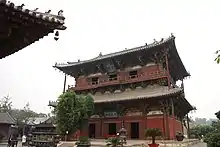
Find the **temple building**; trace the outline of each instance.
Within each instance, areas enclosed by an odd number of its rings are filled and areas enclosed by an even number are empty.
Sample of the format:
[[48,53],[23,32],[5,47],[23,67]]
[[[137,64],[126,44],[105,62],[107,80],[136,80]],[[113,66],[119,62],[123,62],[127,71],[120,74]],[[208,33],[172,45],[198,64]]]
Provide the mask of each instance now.
[[[32,10],[26,9],[24,4],[17,6],[13,3],[9,1],[4,0],[0,0],[0,23],[1,21],[0,30],[0,43],[1,41],[0,59],[1,59],[16,52],[42,38],[50,33],[54,32],[54,30],[65,30],[66,28],[64,24],[65,17],[61,14],[64,12],[60,10],[57,15],[50,14],[51,9],[44,13],[37,11],[39,9]],[[56,32],[55,35],[56,35],[55,40],[59,39],[58,38],[59,32]]]
[[0,141],[4,141],[8,139],[9,135],[12,135],[16,133],[17,129],[15,129],[16,126],[15,125],[16,123],[14,119],[9,113],[5,112],[0,112]]
[[[175,38],[172,34],[170,37],[156,41],[155,39],[153,43],[129,49],[125,49],[121,51],[109,54],[103,55],[101,53],[96,57],[92,59],[84,61],[70,62],[66,64],[56,64],[54,67],[66,74],[75,78],[75,86],[68,86],[68,91],[74,91],[78,94],[91,94],[94,99],[95,105],[95,114],[89,119],[88,130],[88,134],[90,138],[105,138],[106,135],[112,135],[117,133],[123,125],[128,130],[128,138],[133,139],[144,139],[144,132],[146,128],[159,128],[162,130],[164,139],[174,139],[177,132],[183,132],[183,119],[193,108],[189,102],[185,99],[183,80],[190,75],[186,70],[177,51],[175,44]],[[181,86],[177,86],[176,81],[182,81]]]

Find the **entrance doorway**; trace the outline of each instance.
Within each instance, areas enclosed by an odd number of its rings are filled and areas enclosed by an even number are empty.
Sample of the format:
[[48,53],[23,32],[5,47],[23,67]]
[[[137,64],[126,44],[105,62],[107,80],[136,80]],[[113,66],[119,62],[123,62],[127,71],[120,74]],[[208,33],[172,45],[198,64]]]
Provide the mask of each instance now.
[[108,130],[109,128],[108,133],[110,135],[116,135],[117,130],[116,129],[116,123],[109,123],[109,125]]
[[95,124],[89,124],[89,138],[95,138],[95,134],[96,126]]
[[131,123],[131,138],[134,139],[138,139],[139,137],[139,123],[137,122],[133,122],[135,123]]

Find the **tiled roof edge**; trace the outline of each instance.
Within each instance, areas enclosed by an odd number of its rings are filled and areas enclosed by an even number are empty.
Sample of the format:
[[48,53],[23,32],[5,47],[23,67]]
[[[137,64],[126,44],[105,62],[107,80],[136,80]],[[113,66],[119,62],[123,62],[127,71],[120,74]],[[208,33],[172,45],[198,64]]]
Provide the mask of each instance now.
[[[22,12],[34,17],[39,18],[45,21],[48,21],[53,23],[64,24],[65,17],[62,14],[63,11],[61,10],[59,11],[59,15],[55,15],[47,13],[38,12],[36,11],[23,8],[23,6],[15,6],[15,4],[9,1],[5,0],[0,0],[0,4],[3,4],[10,8],[13,8],[14,10]],[[64,29],[66,28],[61,28]]]

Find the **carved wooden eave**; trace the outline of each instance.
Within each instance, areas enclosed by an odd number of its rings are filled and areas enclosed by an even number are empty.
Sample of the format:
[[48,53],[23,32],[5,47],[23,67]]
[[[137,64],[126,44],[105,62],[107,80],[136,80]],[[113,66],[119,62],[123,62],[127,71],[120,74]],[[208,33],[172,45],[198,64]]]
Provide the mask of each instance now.
[[140,65],[144,66],[146,63],[144,62],[146,62],[143,56],[138,56],[138,60],[140,61]]

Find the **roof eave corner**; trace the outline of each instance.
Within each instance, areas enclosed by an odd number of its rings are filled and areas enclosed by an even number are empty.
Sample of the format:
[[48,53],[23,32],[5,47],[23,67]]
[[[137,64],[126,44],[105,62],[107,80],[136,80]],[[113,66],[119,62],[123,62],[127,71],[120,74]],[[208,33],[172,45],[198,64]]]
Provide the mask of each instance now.
[[63,25],[60,25],[55,28],[58,30],[66,30],[67,28],[67,27]]
[[57,69],[58,68],[57,64],[58,65],[57,61],[52,67]]

